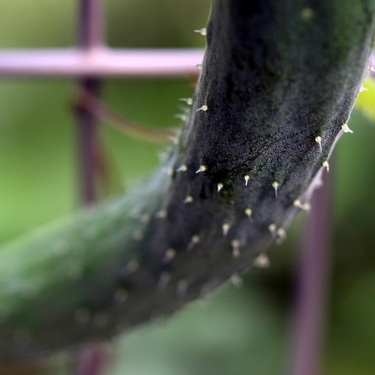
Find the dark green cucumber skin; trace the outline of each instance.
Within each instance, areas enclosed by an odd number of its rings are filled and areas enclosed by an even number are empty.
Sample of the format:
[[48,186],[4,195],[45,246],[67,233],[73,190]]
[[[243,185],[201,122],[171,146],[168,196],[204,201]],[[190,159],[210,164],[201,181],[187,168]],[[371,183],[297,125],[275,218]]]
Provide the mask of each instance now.
[[[308,201],[314,183],[348,119],[363,80],[367,73],[374,29],[375,2],[366,0],[350,1],[326,0],[307,1],[269,0],[214,0],[208,24],[206,53],[192,108],[177,145],[173,147],[163,167],[143,186],[121,199],[79,214],[40,234],[5,248],[0,254],[0,358],[7,359],[38,356],[73,347],[92,341],[107,340],[137,324],[168,315],[220,285],[234,274],[241,274],[249,269],[258,255],[265,252],[277,237],[269,228],[270,224],[285,230],[299,209],[294,204],[295,200]],[[223,224],[230,224],[228,233],[223,235]],[[239,256],[233,257],[233,249],[239,245]],[[279,182],[276,196],[272,183]],[[317,135],[321,137],[321,151],[316,139]],[[246,213],[247,207],[253,211],[250,218]],[[203,164],[207,170],[196,173]],[[199,110],[204,104],[209,108],[205,111]],[[245,185],[246,174],[250,179]]]

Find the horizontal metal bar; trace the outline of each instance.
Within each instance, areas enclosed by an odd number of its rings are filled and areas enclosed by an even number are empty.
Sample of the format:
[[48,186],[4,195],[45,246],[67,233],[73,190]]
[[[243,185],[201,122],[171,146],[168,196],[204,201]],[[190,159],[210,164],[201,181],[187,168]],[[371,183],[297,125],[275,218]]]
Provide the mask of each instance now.
[[[204,49],[113,49],[104,47],[85,50],[77,48],[36,50],[0,50],[0,77],[81,77],[85,76],[104,77],[175,77],[196,76],[199,72],[196,65],[203,61]],[[375,66],[375,53],[372,53],[372,66]]]
[[112,76],[117,77],[171,77],[196,76],[199,72],[196,65],[202,62],[204,50],[199,49],[114,49],[105,47],[86,50],[75,48],[35,50],[0,50],[0,77],[81,77],[85,76],[104,77]]

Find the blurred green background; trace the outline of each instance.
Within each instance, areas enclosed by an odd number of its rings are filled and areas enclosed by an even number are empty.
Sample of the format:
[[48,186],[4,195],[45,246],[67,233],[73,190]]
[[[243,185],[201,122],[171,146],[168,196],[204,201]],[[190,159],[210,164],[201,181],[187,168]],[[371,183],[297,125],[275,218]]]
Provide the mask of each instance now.
[[[289,342],[294,285],[293,281],[299,247],[302,239],[300,235],[305,216],[301,215],[288,233],[288,241],[272,251],[270,269],[253,271],[245,277],[243,287],[238,289],[229,284],[220,289],[208,301],[195,303],[162,324],[146,325],[119,339],[108,375],[188,375],[233,374],[279,375],[285,373],[290,352]],[[2,243],[77,208],[79,204],[76,130],[71,104],[75,91],[75,81],[67,79],[2,79],[0,83],[0,239]],[[375,227],[375,172],[375,124],[358,111],[354,111],[350,123],[355,135],[344,135],[334,152],[335,162],[330,171],[334,178],[334,219],[332,223],[332,236],[334,257],[325,346],[324,375],[373,375],[375,370],[375,257],[373,236]],[[119,47],[204,47],[204,39],[192,31],[205,25],[209,8],[209,0],[142,0],[106,0],[108,44]],[[41,48],[70,46],[75,43],[77,6],[75,0],[2,0],[0,15],[0,48]],[[132,80],[110,79],[103,82],[103,98],[107,104],[132,119],[151,126],[169,126],[178,123],[174,115],[180,111],[178,98],[191,96],[193,88],[190,80]],[[127,189],[157,166],[159,147],[128,138],[111,129],[102,127],[100,131],[107,156],[123,188]]]

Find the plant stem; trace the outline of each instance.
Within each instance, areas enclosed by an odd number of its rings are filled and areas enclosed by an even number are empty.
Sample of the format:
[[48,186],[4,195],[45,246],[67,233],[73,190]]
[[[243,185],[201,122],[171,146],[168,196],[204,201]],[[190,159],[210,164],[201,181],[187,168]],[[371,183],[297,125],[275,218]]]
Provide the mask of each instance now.
[[[267,249],[278,238],[282,239],[293,216],[301,209],[305,209],[316,181],[315,177],[327,164],[333,145],[342,134],[348,131],[346,123],[367,71],[375,24],[375,7],[369,0],[357,0],[342,8],[336,0],[317,0],[312,21],[301,17],[301,9],[292,2],[231,0],[214,0],[207,28],[207,47],[201,73],[187,121],[176,144],[172,147],[161,168],[143,185],[118,200],[101,205],[92,211],[80,213],[40,236],[30,237],[12,247],[12,269],[0,278],[2,287],[1,302],[17,307],[0,324],[5,333],[1,338],[1,354],[6,358],[37,355],[41,352],[52,352],[87,343],[104,341],[138,324],[169,315],[187,303],[205,295],[235,274],[240,274],[252,267],[267,264]],[[84,275],[72,278],[76,270],[66,266],[78,243],[85,246],[80,259]],[[28,346],[23,346],[13,336],[21,329],[30,332]],[[39,293],[31,300],[22,298],[34,285]],[[17,278],[20,292],[14,293],[9,281]],[[50,253],[51,243],[60,251],[53,257],[43,256]],[[358,32],[351,34],[354,26]]]

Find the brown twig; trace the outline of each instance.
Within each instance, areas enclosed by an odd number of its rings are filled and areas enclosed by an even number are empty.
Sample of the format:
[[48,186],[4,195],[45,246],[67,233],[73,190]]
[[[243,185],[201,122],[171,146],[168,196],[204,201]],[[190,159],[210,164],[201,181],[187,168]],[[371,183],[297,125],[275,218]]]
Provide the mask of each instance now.
[[75,106],[88,112],[98,120],[106,123],[114,128],[131,137],[144,141],[159,144],[164,144],[169,142],[174,138],[175,138],[179,130],[178,128],[159,129],[146,126],[137,123],[121,115],[104,104],[103,102],[87,91],[81,91],[77,96],[75,100]]

